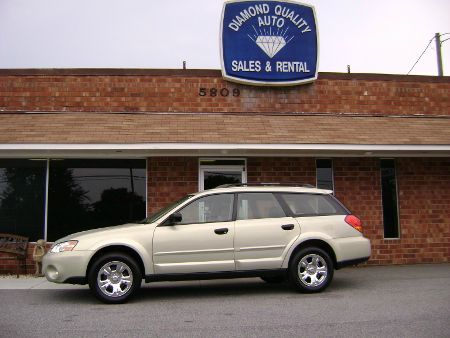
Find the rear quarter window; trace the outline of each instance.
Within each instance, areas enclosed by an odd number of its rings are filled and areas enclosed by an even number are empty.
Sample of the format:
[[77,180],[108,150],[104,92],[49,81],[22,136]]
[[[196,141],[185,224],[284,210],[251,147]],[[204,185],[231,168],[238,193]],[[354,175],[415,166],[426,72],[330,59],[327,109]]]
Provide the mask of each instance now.
[[285,193],[280,195],[291,211],[296,216],[305,216],[346,215],[348,214],[347,210],[331,195],[301,193]]

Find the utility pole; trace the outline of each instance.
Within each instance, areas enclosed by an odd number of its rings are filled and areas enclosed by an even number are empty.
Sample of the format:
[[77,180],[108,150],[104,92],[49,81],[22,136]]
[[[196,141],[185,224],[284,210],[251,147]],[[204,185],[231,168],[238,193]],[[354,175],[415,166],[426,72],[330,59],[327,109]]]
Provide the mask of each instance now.
[[438,72],[438,76],[443,76],[443,66],[442,59],[441,46],[440,33],[435,33],[436,50],[437,56]]

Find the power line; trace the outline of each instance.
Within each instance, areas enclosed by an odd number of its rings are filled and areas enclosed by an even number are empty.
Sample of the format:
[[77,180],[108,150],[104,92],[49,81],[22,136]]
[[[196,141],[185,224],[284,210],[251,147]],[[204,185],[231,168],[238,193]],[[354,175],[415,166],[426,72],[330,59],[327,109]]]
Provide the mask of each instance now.
[[422,53],[414,64],[406,75],[409,75],[410,73],[414,68],[420,60],[427,50],[432,42],[435,38],[434,35],[432,39],[430,39],[430,40],[424,51]]
[[[412,67],[407,74],[408,76],[410,73],[414,68],[420,60],[427,50],[432,42],[436,37],[437,36],[433,36],[432,40],[431,38],[428,44],[422,53]],[[439,36],[449,35],[450,33],[450,32],[446,32],[446,33],[439,34]],[[441,46],[443,42],[449,40],[450,38],[448,38],[440,42]]]
[[[448,33],[444,33],[440,34],[440,36],[449,35],[450,33],[450,32],[446,32]],[[442,43],[448,40],[450,40],[450,38],[445,38],[447,39],[441,40],[441,46],[442,44]]]

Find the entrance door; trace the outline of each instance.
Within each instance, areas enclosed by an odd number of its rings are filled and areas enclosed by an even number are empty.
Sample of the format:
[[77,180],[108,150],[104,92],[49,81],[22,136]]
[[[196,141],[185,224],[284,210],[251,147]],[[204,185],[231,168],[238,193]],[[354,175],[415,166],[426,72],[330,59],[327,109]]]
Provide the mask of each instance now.
[[215,188],[215,187],[226,184],[233,184],[246,183],[247,181],[245,166],[245,159],[200,159],[199,176],[199,190],[201,191]]

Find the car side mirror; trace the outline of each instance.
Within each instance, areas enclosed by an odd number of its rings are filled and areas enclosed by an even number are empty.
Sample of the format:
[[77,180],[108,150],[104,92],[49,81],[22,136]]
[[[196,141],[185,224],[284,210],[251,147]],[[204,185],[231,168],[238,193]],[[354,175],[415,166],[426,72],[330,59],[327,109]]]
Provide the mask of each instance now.
[[181,213],[177,212],[174,212],[174,213],[170,215],[164,223],[166,224],[164,225],[176,225],[176,224],[181,222],[182,221],[182,217]]

